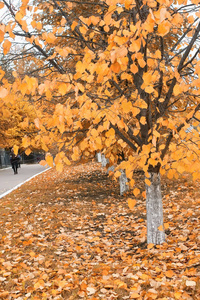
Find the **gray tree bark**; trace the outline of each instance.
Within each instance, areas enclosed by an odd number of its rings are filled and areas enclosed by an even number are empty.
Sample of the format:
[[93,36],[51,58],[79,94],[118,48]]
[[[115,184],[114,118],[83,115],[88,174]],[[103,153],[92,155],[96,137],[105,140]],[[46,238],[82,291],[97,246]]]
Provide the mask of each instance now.
[[163,210],[162,199],[161,190],[160,175],[161,174],[157,173],[149,172],[150,178],[148,178],[151,182],[150,186],[146,184],[146,200],[147,222],[147,243],[150,244],[150,243],[157,244],[162,244],[165,240],[165,236],[163,222]]
[[101,158],[102,167],[107,167],[105,166],[109,163],[109,159],[106,158],[104,154],[103,155],[102,153]]
[[126,176],[125,170],[120,170],[121,174],[119,178],[120,188],[120,195],[122,195],[129,190],[129,187],[127,183],[128,183],[128,180]]
[[99,162],[99,164],[102,160],[101,156],[101,152],[99,152],[96,154],[97,162]]

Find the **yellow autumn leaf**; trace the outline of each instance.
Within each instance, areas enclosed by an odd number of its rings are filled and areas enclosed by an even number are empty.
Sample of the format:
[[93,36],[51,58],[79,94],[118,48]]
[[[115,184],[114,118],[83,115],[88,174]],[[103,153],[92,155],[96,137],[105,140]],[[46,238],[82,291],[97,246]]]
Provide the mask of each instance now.
[[173,92],[175,96],[180,95],[178,94],[182,93],[182,89],[180,85],[176,84],[174,87]]
[[131,111],[133,115],[134,116],[138,115],[140,113],[140,109],[136,107],[133,107],[131,110]]
[[138,40],[133,40],[129,48],[129,51],[133,52],[137,52],[135,53],[139,52],[139,51],[141,47],[141,39],[136,39]]
[[133,74],[136,74],[138,72],[138,68],[135,64],[134,62],[132,65],[131,63],[130,69]]
[[163,226],[161,224],[158,228],[159,231],[163,231]]
[[85,67],[83,63],[80,61],[78,61],[76,65],[76,71],[81,74],[85,71]]
[[30,144],[30,140],[26,137],[25,137],[23,138],[22,139],[22,147],[27,148]]
[[15,15],[16,22],[17,20],[19,23],[24,16],[19,10]]
[[29,254],[31,257],[35,257],[36,256],[35,252],[31,251],[30,250]]
[[152,249],[154,246],[154,244],[153,243],[149,243],[147,247],[148,249]]
[[40,163],[40,165],[45,166],[46,166],[47,162],[46,164],[46,160],[41,160]]
[[153,87],[152,86],[149,86],[145,87],[145,92],[149,94],[153,93],[155,91]]
[[71,165],[71,163],[67,157],[64,157],[63,160],[65,164],[70,165]]
[[97,25],[100,20],[100,18],[96,16],[92,16],[89,18],[92,24]]
[[3,44],[3,52],[5,56],[9,51],[12,44],[9,40],[5,40]]
[[13,146],[13,151],[16,156],[18,153],[18,149],[20,148],[16,145]]
[[168,172],[167,177],[170,179],[172,179],[174,175],[175,171],[174,173],[174,170],[170,169]]
[[56,170],[61,173],[63,170],[63,164],[61,163],[57,163],[56,166]]
[[34,20],[31,22],[31,26],[34,28],[37,26],[37,22]]
[[164,223],[164,227],[166,231],[169,227],[169,223]]
[[182,295],[182,293],[180,292],[175,292],[174,295],[175,299],[180,299]]
[[2,87],[0,87],[0,98],[5,98],[8,94],[8,90],[6,88]]
[[165,277],[171,278],[175,275],[173,271],[172,270],[168,270],[169,271],[166,271],[165,275],[167,276]]
[[99,135],[97,130],[93,128],[90,133],[92,133],[90,134],[94,137],[97,137]]
[[31,151],[29,147],[28,149],[26,149],[25,153],[28,157],[32,151]]
[[130,101],[126,102],[128,101],[124,101],[122,104],[123,112],[125,113],[129,113],[131,111],[132,107],[132,103]]
[[128,198],[128,205],[131,210],[134,208],[136,204],[136,200],[134,199]]
[[171,25],[169,21],[166,20],[164,21],[160,24],[158,26],[158,34],[163,37],[164,36],[169,32]]
[[4,38],[4,33],[1,29],[0,31],[0,43],[3,42]]
[[114,73],[118,73],[121,69],[121,67],[119,63],[117,62],[116,62],[111,65],[111,69]]
[[155,55],[154,54],[155,58],[161,59],[161,51],[160,50],[156,50]]
[[124,4],[126,9],[129,9],[133,2],[132,0],[125,0],[125,3]]
[[38,30],[41,30],[42,28],[43,27],[41,22],[37,22],[36,27]]
[[151,185],[151,181],[149,179],[145,178],[145,182],[149,187]]
[[34,284],[34,289],[43,289],[43,288],[45,284],[44,280],[40,279],[39,281]]
[[47,155],[45,159],[47,163],[50,167],[53,167],[53,158],[50,154],[48,155]]
[[142,69],[143,68],[146,66],[146,61],[145,63],[144,59],[140,58],[142,59],[138,59],[138,63]]
[[114,174],[115,178],[117,178],[121,176],[121,172],[120,171],[116,171]]
[[140,123],[143,125],[147,124],[146,123],[146,119],[143,115],[140,119]]
[[64,95],[65,95],[68,89],[68,84],[65,83],[61,83],[58,88],[59,93],[63,96]]
[[136,299],[140,297],[140,295],[136,292],[132,292],[130,295],[131,300],[132,299]]
[[105,135],[107,137],[114,137],[115,135],[115,130],[112,128],[108,130]]
[[133,191],[133,193],[135,196],[136,197],[140,194],[140,190],[137,188],[136,187]]

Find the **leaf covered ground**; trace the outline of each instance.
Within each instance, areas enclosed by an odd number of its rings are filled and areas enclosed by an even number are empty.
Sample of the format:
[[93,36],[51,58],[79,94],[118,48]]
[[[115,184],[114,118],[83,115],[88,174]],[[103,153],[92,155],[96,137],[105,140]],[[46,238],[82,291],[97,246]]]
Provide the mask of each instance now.
[[[146,220],[145,201],[141,193],[137,197],[137,204],[131,212],[126,200],[132,197],[130,192],[123,197],[119,196],[119,185],[110,179],[99,164],[92,162],[86,164],[67,167],[63,173],[59,174],[53,169],[49,170],[28,182],[15,191],[0,200],[0,299],[37,299],[41,300],[48,299],[103,299],[107,300],[122,299],[200,299],[200,195],[198,182],[193,183],[186,175],[176,180],[163,179],[163,193],[164,215],[167,231],[166,244],[148,249],[146,243]],[[137,173],[135,178],[139,187],[143,189],[143,174]]]

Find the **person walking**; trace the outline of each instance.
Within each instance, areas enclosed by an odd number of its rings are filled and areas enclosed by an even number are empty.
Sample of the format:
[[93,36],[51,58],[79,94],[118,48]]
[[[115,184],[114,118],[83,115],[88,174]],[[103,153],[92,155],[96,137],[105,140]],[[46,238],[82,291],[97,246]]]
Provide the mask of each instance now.
[[14,152],[12,152],[10,158],[11,165],[14,172],[14,176],[16,174],[18,174],[18,168],[20,159],[19,156],[14,154]]

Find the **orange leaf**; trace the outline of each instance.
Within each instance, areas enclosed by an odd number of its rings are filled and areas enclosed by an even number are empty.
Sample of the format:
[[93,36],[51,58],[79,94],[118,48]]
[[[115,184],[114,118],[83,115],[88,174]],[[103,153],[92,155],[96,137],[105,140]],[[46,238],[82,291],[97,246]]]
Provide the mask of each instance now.
[[29,147],[28,149],[26,149],[25,153],[28,157],[32,151],[31,151]]
[[164,223],[164,227],[166,231],[169,227],[169,223]]
[[148,86],[145,88],[145,92],[149,93],[150,94],[154,92],[154,88],[152,86]]
[[131,293],[130,299],[131,298],[132,299],[136,299],[140,297],[140,295],[138,293],[135,292]]
[[78,61],[76,65],[76,70],[77,72],[82,74],[85,70],[85,68],[84,64],[80,61]]
[[53,167],[53,157],[51,155],[47,155],[45,159],[46,159],[47,164],[51,167]]
[[159,231],[163,231],[163,226],[161,224],[158,228]]
[[174,87],[173,92],[175,96],[180,95],[178,94],[182,93],[182,89],[180,85],[176,84]]
[[32,251],[28,254],[32,257],[35,257],[35,252]]
[[149,243],[147,247],[148,249],[152,249],[154,246],[154,244],[153,243]]
[[131,45],[130,44],[129,50],[132,52],[137,52],[135,53],[139,52],[139,51],[141,47],[141,40],[139,39],[135,40],[134,39]]
[[171,25],[169,21],[163,21],[162,23],[158,25],[158,33],[161,35],[159,36],[164,36],[169,32],[170,28]]
[[58,172],[62,172],[63,170],[63,164],[61,163],[57,163],[56,165],[56,169]]
[[11,293],[7,291],[3,291],[5,292],[0,292],[0,297],[2,297],[2,299],[6,297]]
[[128,205],[130,209],[133,209],[134,208],[136,204],[136,200],[134,199],[128,198]]
[[20,22],[23,17],[24,17],[22,13],[18,11],[15,16],[16,21]]
[[138,62],[141,68],[144,68],[146,66],[146,62],[142,59],[138,59]]
[[19,147],[16,145],[14,145],[13,150],[15,155],[19,154],[18,153],[18,151]]
[[175,292],[174,295],[175,299],[180,299],[182,295],[182,293],[180,292]]
[[39,281],[34,284],[34,289],[43,289],[43,288],[45,284],[44,280],[40,279]]
[[149,179],[145,178],[145,182],[149,187],[151,185],[151,181]]
[[117,178],[121,176],[121,172],[120,171],[117,171],[114,173],[114,177]]
[[132,65],[131,63],[130,69],[133,74],[136,74],[138,71],[138,67],[133,63]]
[[3,44],[3,52],[5,56],[9,51],[12,44],[9,40],[5,40]]
[[136,197],[140,194],[140,190],[137,188],[136,187],[133,191],[133,193]]
[[168,270],[169,271],[166,271],[165,275],[167,276],[165,277],[171,278],[175,275],[173,271],[172,270]]
[[111,70],[116,73],[118,73],[121,69],[121,67],[119,63],[117,62],[115,62],[115,63],[111,65]]
[[46,166],[47,162],[46,164],[46,160],[41,160],[40,163],[40,165],[45,166]]
[[140,119],[140,123],[143,125],[147,124],[146,123],[146,119],[143,115]]
[[0,87],[0,98],[5,98],[8,94],[8,90],[3,87]]

